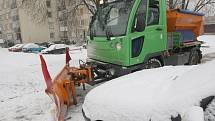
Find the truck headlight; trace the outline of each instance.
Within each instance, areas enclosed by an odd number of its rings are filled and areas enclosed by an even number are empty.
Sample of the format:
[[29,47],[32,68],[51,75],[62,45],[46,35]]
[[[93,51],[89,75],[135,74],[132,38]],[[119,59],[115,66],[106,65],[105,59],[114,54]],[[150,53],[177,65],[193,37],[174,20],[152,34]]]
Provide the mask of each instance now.
[[117,42],[116,45],[117,52],[118,50],[119,52],[122,48],[122,43],[121,42]]

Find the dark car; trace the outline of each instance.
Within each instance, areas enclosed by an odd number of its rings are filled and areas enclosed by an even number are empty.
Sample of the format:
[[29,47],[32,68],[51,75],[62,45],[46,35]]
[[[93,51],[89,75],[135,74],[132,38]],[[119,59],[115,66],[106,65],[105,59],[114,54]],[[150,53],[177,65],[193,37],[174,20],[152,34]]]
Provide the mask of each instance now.
[[43,54],[64,54],[66,51],[66,45],[64,44],[54,44],[52,45],[48,48],[41,51]]

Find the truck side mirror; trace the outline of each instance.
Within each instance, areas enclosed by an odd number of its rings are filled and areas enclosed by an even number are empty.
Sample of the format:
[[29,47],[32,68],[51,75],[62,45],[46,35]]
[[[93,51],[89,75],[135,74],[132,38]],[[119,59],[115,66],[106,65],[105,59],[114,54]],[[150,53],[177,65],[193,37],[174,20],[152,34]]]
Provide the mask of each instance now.
[[134,26],[135,31],[140,32],[144,31],[145,29],[145,22],[144,17],[142,13],[136,15],[135,24],[135,28]]

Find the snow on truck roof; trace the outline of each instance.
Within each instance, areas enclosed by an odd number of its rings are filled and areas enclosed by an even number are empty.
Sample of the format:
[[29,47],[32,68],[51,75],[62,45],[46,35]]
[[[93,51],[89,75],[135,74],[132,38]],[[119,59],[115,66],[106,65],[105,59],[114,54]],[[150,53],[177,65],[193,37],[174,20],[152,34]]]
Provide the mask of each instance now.
[[199,13],[195,12],[189,10],[177,9],[178,12],[188,14],[199,16],[204,16],[204,14],[203,13]]
[[176,116],[179,114],[184,114],[191,106],[198,105],[200,101],[204,98],[215,94],[215,78],[214,73],[215,61],[211,61],[206,63],[199,66],[173,66],[165,67],[154,69],[141,71],[131,74],[109,81],[102,85],[97,87],[88,93],[85,99],[83,106],[86,116],[94,120],[103,120],[108,121],[112,120],[129,121],[149,121],[150,118],[153,121],[169,121],[172,116]]

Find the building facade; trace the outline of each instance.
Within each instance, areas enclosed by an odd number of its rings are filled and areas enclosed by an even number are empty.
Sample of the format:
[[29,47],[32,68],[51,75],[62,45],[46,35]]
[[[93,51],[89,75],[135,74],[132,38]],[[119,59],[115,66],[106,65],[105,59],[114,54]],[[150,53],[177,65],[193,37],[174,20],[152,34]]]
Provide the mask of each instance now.
[[64,41],[62,42],[74,41],[72,42],[82,41],[86,38],[86,34],[88,29],[90,14],[85,6],[78,6],[74,17],[70,10],[77,4],[79,0],[71,2],[70,0],[46,0],[46,5],[47,13],[47,17],[44,21],[40,23],[35,23],[31,15],[30,17],[22,7],[18,7],[17,0],[0,0],[0,39],[6,40],[15,43],[23,43],[38,42],[36,43],[43,42],[47,42]]
[[210,17],[205,17],[205,22],[204,29],[204,33],[209,34],[215,34],[215,16],[208,16]]
[[80,7],[79,5],[75,11],[75,15],[74,13],[75,19],[69,20],[70,23],[74,23],[69,27],[69,37],[72,41],[79,42],[84,42],[86,39],[87,34],[90,21],[90,18],[92,15],[89,11],[85,5],[80,5]]
[[22,39],[21,35],[19,19],[17,6],[16,5],[16,0],[0,0],[0,39],[12,41],[15,43],[22,43]]
[[63,5],[63,8],[59,10],[60,26],[61,29],[60,30],[61,35],[68,37],[64,39],[68,39],[70,42],[79,43],[79,42],[81,43],[85,41],[86,39],[88,29],[89,25],[90,17],[92,16],[88,9],[87,8],[82,2],[81,0],[61,0],[62,2],[61,8]]

